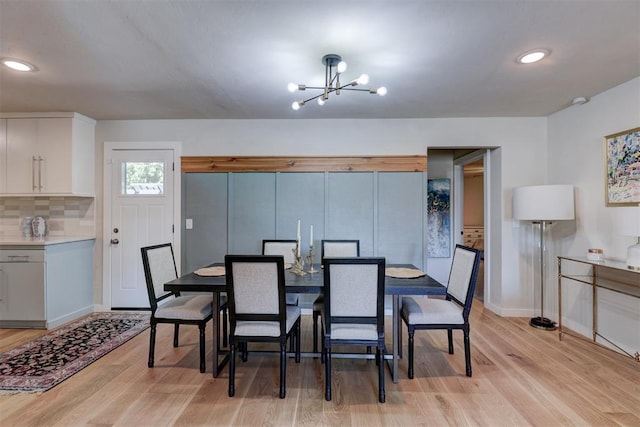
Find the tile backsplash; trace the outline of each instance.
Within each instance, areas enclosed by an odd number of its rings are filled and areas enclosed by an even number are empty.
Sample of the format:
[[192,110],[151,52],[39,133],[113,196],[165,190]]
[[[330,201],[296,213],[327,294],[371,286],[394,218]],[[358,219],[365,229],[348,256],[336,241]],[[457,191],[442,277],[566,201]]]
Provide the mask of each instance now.
[[95,236],[95,198],[77,197],[0,197],[0,237],[21,237],[21,222],[23,217],[28,216],[34,217],[41,216],[47,221],[47,236],[53,237],[72,236]]

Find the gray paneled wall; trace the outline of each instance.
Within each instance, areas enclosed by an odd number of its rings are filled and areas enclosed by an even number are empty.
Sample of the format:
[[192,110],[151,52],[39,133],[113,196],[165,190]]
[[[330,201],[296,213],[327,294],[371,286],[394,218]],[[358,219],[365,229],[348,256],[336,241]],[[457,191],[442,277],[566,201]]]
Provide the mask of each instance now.
[[319,242],[323,239],[360,239],[362,256],[385,256],[388,263],[410,263],[424,269],[425,256],[424,247],[425,224],[426,174],[422,172],[330,172],[296,173],[275,172],[271,173],[185,173],[182,180],[182,218],[193,220],[193,229],[187,230],[182,223],[182,271],[189,271],[215,261],[222,261],[226,253],[260,254],[262,239],[295,239],[297,220],[301,220],[302,251],[305,256],[308,252],[310,225],[314,226],[314,244],[315,262],[319,262]]

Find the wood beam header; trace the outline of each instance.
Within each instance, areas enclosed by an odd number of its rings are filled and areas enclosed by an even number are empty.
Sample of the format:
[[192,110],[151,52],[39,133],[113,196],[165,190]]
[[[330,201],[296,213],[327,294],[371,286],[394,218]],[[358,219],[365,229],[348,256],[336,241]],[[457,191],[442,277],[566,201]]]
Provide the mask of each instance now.
[[426,156],[415,155],[413,156],[376,156],[354,157],[341,156],[325,157],[245,156],[182,156],[181,161],[181,169],[184,173],[207,172],[370,172],[374,171],[389,172],[425,172],[427,165]]

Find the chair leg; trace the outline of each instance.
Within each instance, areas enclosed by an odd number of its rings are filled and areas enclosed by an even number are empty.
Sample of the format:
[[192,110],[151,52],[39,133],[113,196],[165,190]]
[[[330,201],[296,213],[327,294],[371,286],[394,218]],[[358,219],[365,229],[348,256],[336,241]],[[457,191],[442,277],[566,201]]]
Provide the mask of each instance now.
[[325,367],[325,397],[326,401],[331,401],[332,398],[331,393],[331,349],[329,348],[323,347],[323,351]]
[[464,332],[464,344],[465,354],[466,376],[471,378],[472,374],[471,362],[470,349],[470,340],[469,331],[468,327],[463,330]]
[[241,344],[240,342],[241,354],[241,358],[243,362],[247,362],[248,358],[248,342],[242,342]]
[[222,311],[222,320],[223,340],[223,346],[226,347],[228,346],[228,328],[227,324],[228,316],[228,310],[229,309],[225,308]]
[[324,326],[321,320],[321,343],[322,347],[321,356],[321,363],[325,363],[326,357],[325,339],[324,330]]
[[313,312],[313,352],[316,353],[318,352],[318,319],[320,316],[320,312],[315,310]]
[[203,373],[206,371],[205,347],[205,324],[201,324],[200,326],[199,324],[199,341],[200,363],[200,372]]
[[376,352],[378,358],[379,390],[379,402],[384,403],[386,399],[385,387],[384,368],[384,347],[379,347]]
[[235,362],[236,356],[235,358],[236,347],[235,343],[230,343],[229,377],[229,381],[228,394],[229,397],[233,397],[235,393]]
[[300,326],[301,322],[301,319],[299,318],[296,325],[295,329],[296,339],[296,348],[295,361],[296,363],[300,363],[301,353],[301,330]]
[[452,329],[448,329],[447,331],[448,337],[448,350],[449,354],[454,354],[453,337],[453,331]]
[[286,395],[286,340],[280,344],[280,389],[279,398],[284,399]]
[[148,367],[151,368],[154,366],[154,352],[155,348],[156,328],[156,324],[153,322],[151,322],[150,329],[150,337],[149,350]]
[[410,327],[408,329],[408,378],[413,380],[414,376],[414,338],[415,330]]
[[178,347],[179,343],[179,324],[176,323],[174,326],[174,332],[173,345],[174,347]]

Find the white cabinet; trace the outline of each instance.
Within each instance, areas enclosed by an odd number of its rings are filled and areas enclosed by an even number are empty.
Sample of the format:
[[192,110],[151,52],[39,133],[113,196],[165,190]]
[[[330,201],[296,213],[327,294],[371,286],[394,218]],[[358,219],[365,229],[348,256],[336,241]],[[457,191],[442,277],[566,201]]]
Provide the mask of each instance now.
[[14,251],[2,256],[0,264],[0,327],[10,326],[5,322],[35,322],[34,325],[43,323],[45,319],[44,286],[45,275],[43,251]]
[[73,242],[33,247],[21,246],[16,247],[6,246],[0,247],[0,328],[53,328],[93,311],[93,239]]
[[4,159],[0,158],[0,165],[5,164],[4,188],[0,185],[1,193],[9,195],[30,195],[34,194],[91,196],[95,195],[94,184],[95,142],[95,121],[75,113],[52,113],[43,118],[33,114],[12,114],[5,118],[6,136],[5,142],[6,152]]

